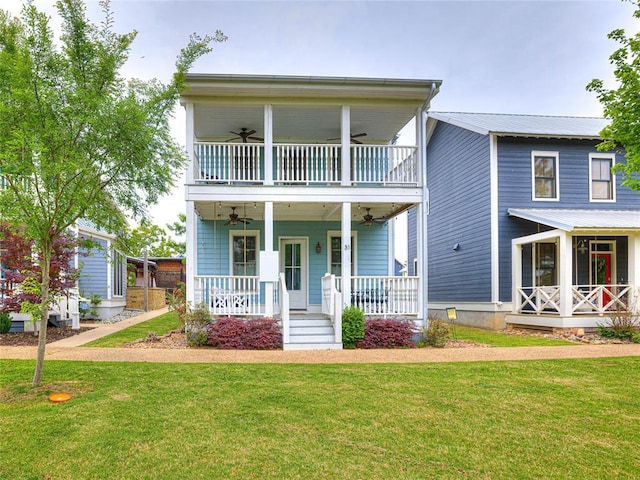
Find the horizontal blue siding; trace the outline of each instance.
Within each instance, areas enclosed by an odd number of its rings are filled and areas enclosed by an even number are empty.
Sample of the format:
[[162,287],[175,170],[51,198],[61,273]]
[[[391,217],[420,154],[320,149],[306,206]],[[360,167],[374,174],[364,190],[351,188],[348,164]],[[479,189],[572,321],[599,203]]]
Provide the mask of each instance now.
[[[283,237],[301,237],[308,238],[309,294],[309,304],[321,304],[321,278],[327,271],[327,265],[330,246],[327,243],[327,231],[340,231],[340,222],[309,222],[275,221],[274,226],[274,250],[278,249],[278,238]],[[197,275],[229,275],[230,262],[229,233],[231,229],[241,233],[244,227],[224,225],[225,221],[217,221],[199,220],[197,224]],[[357,243],[356,247],[358,271],[358,275],[375,276],[384,276],[388,274],[388,231],[386,226],[378,226],[366,227],[355,222],[352,225],[352,231],[357,231]],[[246,230],[260,231],[260,249],[264,251],[264,221],[253,221]],[[316,245],[319,241],[323,253],[316,253]]]
[[[87,298],[92,294],[98,294],[103,298],[107,298],[107,279],[108,271],[107,240],[93,238],[93,242],[97,243],[97,247],[91,249],[86,256],[80,255],[81,274],[78,282],[81,295]],[[82,236],[84,239],[89,237]]]
[[[430,212],[428,218],[428,281],[430,302],[463,301],[489,301],[491,297],[490,231],[490,206],[489,137],[438,121],[429,144],[427,152],[427,179],[430,192]],[[459,244],[459,250],[453,251],[454,244]]]

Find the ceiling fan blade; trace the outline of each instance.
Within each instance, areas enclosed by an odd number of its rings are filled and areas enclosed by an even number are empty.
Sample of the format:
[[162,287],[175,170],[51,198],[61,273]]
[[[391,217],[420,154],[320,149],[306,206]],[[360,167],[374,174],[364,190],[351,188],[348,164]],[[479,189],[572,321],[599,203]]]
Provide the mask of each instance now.
[[238,136],[242,136],[242,134],[237,132],[231,131],[228,132]]
[[353,138],[351,138],[351,143],[354,144],[362,144],[362,142]]
[[244,134],[248,136],[250,136],[256,133],[256,130],[253,130],[253,129],[249,131],[243,131],[243,135]]
[[224,141],[227,142],[238,140],[239,139],[235,137],[233,138],[231,138]]
[[249,139],[262,142],[264,141],[264,138],[259,137],[249,136],[250,137],[246,137]]
[[365,132],[357,134],[355,134],[351,135],[352,140],[354,138],[363,137],[361,136],[365,136],[368,134]]

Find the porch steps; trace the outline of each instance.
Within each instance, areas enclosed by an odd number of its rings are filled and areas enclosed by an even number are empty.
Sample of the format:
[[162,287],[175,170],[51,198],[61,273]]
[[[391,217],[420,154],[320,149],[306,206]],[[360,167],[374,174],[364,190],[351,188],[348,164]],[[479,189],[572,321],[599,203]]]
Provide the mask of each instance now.
[[285,350],[317,350],[342,349],[342,343],[335,343],[333,326],[329,319],[319,314],[308,315],[310,314],[299,315],[293,314],[290,319],[290,341],[282,347]]

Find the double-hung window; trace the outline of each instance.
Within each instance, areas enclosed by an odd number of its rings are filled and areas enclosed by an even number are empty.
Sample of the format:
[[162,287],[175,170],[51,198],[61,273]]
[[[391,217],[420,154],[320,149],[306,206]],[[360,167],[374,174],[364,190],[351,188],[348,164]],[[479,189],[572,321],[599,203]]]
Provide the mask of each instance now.
[[611,202],[615,201],[615,177],[611,171],[615,163],[615,154],[593,153],[589,155],[590,171],[590,200],[593,202]]
[[231,244],[232,250],[231,254],[232,266],[231,264],[232,275],[237,276],[257,276],[257,259],[259,248],[259,241],[258,232],[254,231],[231,231],[231,237],[232,239]]
[[532,151],[532,179],[533,201],[555,201],[559,200],[559,187],[558,160],[559,156],[557,152]]

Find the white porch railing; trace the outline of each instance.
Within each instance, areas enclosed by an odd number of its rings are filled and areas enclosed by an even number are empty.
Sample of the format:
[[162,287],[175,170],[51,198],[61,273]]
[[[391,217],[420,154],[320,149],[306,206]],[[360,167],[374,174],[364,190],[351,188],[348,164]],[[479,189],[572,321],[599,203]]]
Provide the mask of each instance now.
[[341,179],[341,147],[334,144],[321,145],[279,144],[275,145],[276,183],[281,184],[339,184]]
[[255,276],[196,276],[194,296],[196,306],[202,304],[214,315],[263,315],[264,311],[260,299],[260,288],[259,277]]
[[389,146],[357,145],[352,148],[352,163],[353,167],[352,178],[352,183],[363,184],[369,183],[378,184],[391,184],[418,185],[418,174],[417,147],[407,146]]
[[338,289],[338,282],[339,278],[332,274],[326,273],[322,279],[322,313],[329,317],[334,329],[334,341],[337,343],[342,343],[342,296]]
[[289,299],[289,294],[286,286],[286,282],[284,274],[282,271],[279,275],[279,287],[280,309],[282,328],[283,340],[283,344],[288,344],[290,341],[290,322]]
[[[638,290],[629,285],[572,285],[572,303],[571,314],[593,314],[602,315],[608,312],[628,310],[635,308],[639,293]],[[561,287],[557,286],[539,286],[535,287],[518,287],[518,296],[517,309],[518,313],[541,314],[548,314],[555,315],[560,314]]]
[[256,143],[245,144],[210,142],[196,142],[194,146],[194,181],[212,183],[261,183],[264,179],[261,169],[263,164],[262,153],[265,145]]
[[413,316],[418,314],[418,293],[419,277],[397,276],[353,276],[352,283],[351,303],[364,311],[365,315],[379,315],[384,317],[391,315]]

